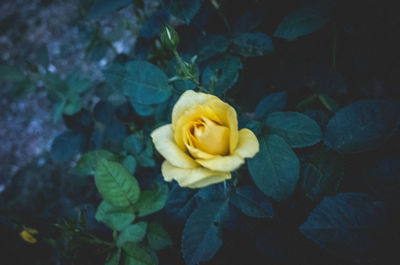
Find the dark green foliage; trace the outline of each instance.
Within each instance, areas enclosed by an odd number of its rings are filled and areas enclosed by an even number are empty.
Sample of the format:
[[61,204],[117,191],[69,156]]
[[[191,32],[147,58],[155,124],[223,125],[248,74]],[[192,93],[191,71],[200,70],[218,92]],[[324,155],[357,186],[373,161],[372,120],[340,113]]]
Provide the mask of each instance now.
[[277,92],[279,93],[274,93],[267,96],[260,101],[257,106],[255,110],[255,114],[257,119],[262,119],[266,117],[269,113],[277,111],[281,111],[286,105],[287,100],[287,96],[286,92]]
[[296,148],[305,147],[313,145],[319,142],[322,138],[322,132],[320,128],[316,122],[309,118],[305,115],[297,112],[275,112],[268,115],[265,121],[269,133],[278,135],[282,137],[291,147]]
[[83,136],[82,134],[70,131],[66,131],[55,138],[52,144],[51,148],[51,152],[50,154],[53,159],[57,161],[64,162],[72,158],[82,150],[83,144]]
[[341,153],[358,153],[369,150],[376,149],[393,135],[397,129],[400,121],[400,105],[398,101],[378,100],[360,100],[341,109],[332,117],[327,126],[324,142],[331,148]]
[[171,92],[171,88],[168,84],[168,79],[166,75],[159,69],[155,66],[149,63],[137,61],[133,61],[126,64],[126,74],[123,80],[123,90],[126,95],[131,98],[131,101],[141,104],[154,104],[163,102],[167,100]]
[[232,204],[238,208],[245,214],[252,217],[263,218],[272,218],[274,215],[273,208],[271,203],[266,196],[254,187],[249,185],[246,186],[238,187],[233,195],[232,194],[231,200]]
[[147,236],[150,247],[155,250],[160,250],[172,245],[172,241],[166,230],[162,227],[162,225],[156,222],[150,222],[148,226],[148,231]]
[[221,216],[228,205],[226,201],[220,202],[211,202],[203,204],[201,207],[196,209],[191,215],[186,222],[182,237],[182,253],[185,260],[186,264],[191,265],[210,260],[222,245],[221,233],[221,229],[220,225],[221,221]]
[[253,180],[257,187],[266,195],[278,201],[288,199],[292,194],[299,178],[299,161],[296,155],[285,141],[284,139],[276,135],[271,135],[264,138],[259,138],[260,146],[260,152],[252,159],[248,163],[249,170]]
[[254,33],[242,33],[236,36],[233,41],[233,46],[232,51],[235,53],[245,57],[257,56],[261,56],[269,54],[275,51],[275,49],[271,38],[267,35],[261,32]]
[[303,181],[302,186],[304,191],[308,198],[314,201],[319,200],[326,196],[336,192],[342,180],[344,173],[344,164],[341,157],[336,153],[325,148],[321,148],[321,149],[314,153],[307,161],[303,169]]
[[378,235],[384,231],[388,221],[387,213],[383,203],[366,194],[360,193],[342,193],[332,197],[326,197],[310,214],[305,223],[298,228],[302,234],[323,248],[340,256],[349,256],[354,259],[358,259],[365,256],[370,251],[375,251],[379,245]]
[[207,35],[200,38],[194,42],[187,52],[190,55],[197,55],[198,57],[197,61],[200,62],[207,60],[213,57],[226,51],[231,43],[230,39],[226,36],[222,35]]
[[239,76],[239,71],[243,68],[240,58],[235,56],[231,56],[227,55],[219,59],[210,62],[204,70],[202,76],[202,84],[209,89],[215,93],[215,95],[220,96],[226,93],[236,82]]
[[183,20],[186,24],[189,24],[192,19],[195,15],[199,9],[201,5],[201,1],[199,0],[186,1],[184,0],[164,0],[165,5],[166,3],[166,8],[168,9],[170,13],[178,18]]
[[283,19],[274,33],[274,37],[281,38],[291,41],[299,37],[310,34],[320,29],[326,25],[329,19],[329,18],[319,12],[318,10],[310,8],[302,8],[292,12]]

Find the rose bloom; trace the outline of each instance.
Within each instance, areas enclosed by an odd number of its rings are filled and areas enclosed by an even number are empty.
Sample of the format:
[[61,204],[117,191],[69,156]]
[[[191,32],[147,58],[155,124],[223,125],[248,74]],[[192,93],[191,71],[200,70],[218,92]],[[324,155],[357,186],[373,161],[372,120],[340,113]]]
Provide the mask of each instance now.
[[151,136],[156,149],[166,160],[162,164],[162,174],[166,181],[176,180],[181,187],[199,188],[226,180],[231,178],[231,172],[237,169],[244,163],[244,159],[253,157],[259,150],[259,143],[253,132],[248,129],[238,130],[237,114],[233,107],[213,95],[188,90],[184,92],[174,106],[172,113],[172,123],[159,127],[152,132]]

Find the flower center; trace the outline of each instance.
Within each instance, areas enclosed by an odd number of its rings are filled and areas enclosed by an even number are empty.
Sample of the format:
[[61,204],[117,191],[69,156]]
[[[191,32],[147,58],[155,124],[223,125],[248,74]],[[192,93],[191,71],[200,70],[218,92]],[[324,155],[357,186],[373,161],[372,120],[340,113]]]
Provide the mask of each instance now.
[[230,131],[228,127],[219,124],[207,118],[203,117],[199,120],[195,121],[192,125],[190,129],[191,139],[192,145],[198,149],[213,155],[226,155],[229,151],[229,139]]

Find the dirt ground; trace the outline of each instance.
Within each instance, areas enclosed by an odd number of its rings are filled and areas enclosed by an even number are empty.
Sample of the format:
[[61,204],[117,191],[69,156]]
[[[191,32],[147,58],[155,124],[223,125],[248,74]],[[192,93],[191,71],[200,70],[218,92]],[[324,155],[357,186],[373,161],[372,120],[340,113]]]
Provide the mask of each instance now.
[[[112,57],[108,54],[102,59],[98,61],[90,61],[85,58],[85,51],[91,39],[82,36],[82,28],[90,28],[95,23],[100,23],[105,35],[111,39],[116,53],[128,53],[133,47],[140,27],[139,22],[133,11],[133,7],[129,6],[97,21],[83,21],[80,16],[80,5],[85,1],[75,0],[66,1],[60,0],[1,0],[0,5],[0,65],[18,66],[22,69],[26,68],[27,62],[34,62],[38,57],[37,52],[41,46],[45,45],[49,52],[49,62],[48,71],[60,74],[62,76],[74,70],[78,70],[93,80],[101,78],[101,70]],[[21,98],[15,98],[12,94],[13,85],[2,81],[0,91],[0,192],[4,190],[6,185],[17,171],[36,157],[47,152],[50,148],[54,137],[64,130],[63,122],[54,123],[52,119],[53,107],[46,94],[46,89],[38,82],[35,92]],[[148,14],[158,5],[157,1],[145,1],[144,13]],[[120,26],[122,20],[132,26],[127,30],[115,34],[115,29]]]

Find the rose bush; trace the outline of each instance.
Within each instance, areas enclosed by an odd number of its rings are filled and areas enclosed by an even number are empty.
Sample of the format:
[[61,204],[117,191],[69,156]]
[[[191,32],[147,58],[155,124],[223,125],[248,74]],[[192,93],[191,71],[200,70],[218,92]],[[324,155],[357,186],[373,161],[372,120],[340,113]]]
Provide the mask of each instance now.
[[231,172],[237,169],[244,163],[244,159],[253,157],[259,150],[259,143],[253,132],[248,129],[238,130],[238,124],[236,112],[233,107],[213,95],[188,90],[184,92],[174,106],[172,113],[172,123],[159,127],[152,132],[151,136],[156,149],[166,160],[162,164],[162,174],[166,181],[176,180],[181,187],[199,188],[226,180],[231,178]]

